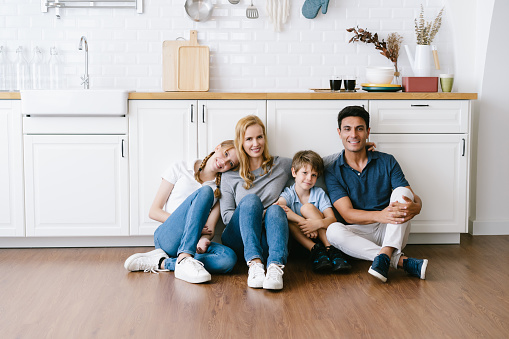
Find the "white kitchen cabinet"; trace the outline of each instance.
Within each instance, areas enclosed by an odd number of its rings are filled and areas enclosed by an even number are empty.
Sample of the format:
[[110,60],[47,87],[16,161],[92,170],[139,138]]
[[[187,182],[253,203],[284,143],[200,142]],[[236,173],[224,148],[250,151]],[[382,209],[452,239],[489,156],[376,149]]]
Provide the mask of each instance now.
[[267,103],[267,131],[271,154],[283,156],[292,158],[295,153],[302,150],[311,149],[323,156],[329,155],[339,152],[343,149],[342,143],[337,132],[337,115],[344,107],[353,105],[364,106],[367,108],[368,100],[269,100]]
[[470,102],[466,100],[370,100],[369,107],[371,122],[371,131],[370,140],[375,142],[379,151],[389,153],[395,156],[412,188],[421,198],[424,204],[421,213],[412,222],[412,233],[441,233],[456,234],[455,240],[459,243],[459,233],[465,233],[468,229],[468,209],[470,154]]
[[221,141],[234,138],[234,129],[237,122],[241,117],[251,114],[259,116],[265,124],[266,118],[266,100],[129,100],[129,126],[131,162],[130,166],[131,200],[130,235],[152,235],[160,223],[152,220],[148,216],[149,210],[161,181],[161,174],[173,161],[190,160],[204,157],[218,145]]
[[0,236],[25,236],[23,174],[22,124],[19,100],[0,100]]
[[27,236],[101,236],[128,235],[128,210],[129,206],[127,141],[125,135],[24,135],[26,200]]
[[371,134],[370,140],[375,142],[379,151],[394,155],[401,167],[414,192],[419,195],[423,202],[421,213],[412,220],[411,229],[412,233],[467,233],[468,210],[467,205],[468,183],[467,177],[468,171],[468,153],[466,148],[468,144],[468,135],[452,134]]

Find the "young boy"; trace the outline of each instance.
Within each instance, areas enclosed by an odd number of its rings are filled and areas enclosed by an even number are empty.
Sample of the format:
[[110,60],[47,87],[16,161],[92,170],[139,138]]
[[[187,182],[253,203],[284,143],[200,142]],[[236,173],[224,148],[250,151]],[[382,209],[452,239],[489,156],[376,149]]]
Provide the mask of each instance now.
[[322,188],[314,187],[318,178],[324,171],[323,159],[314,151],[307,150],[298,152],[293,156],[292,167],[292,174],[295,179],[295,184],[285,189],[276,203],[284,209],[288,217],[290,233],[301,245],[311,252],[312,268],[315,272],[348,270],[352,267],[343,259],[343,253],[329,244],[326,235],[326,231],[329,225],[336,221],[330,200]]

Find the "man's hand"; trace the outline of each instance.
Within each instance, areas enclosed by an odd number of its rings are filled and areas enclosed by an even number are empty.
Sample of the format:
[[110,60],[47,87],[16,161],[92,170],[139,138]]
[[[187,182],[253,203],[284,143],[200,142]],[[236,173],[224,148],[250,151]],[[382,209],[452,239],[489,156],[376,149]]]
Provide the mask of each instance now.
[[412,219],[419,214],[421,209],[421,205],[416,203],[406,196],[402,196],[406,203],[393,202],[387,207],[381,211],[381,217],[379,222],[383,223],[394,224],[401,224],[406,222]]

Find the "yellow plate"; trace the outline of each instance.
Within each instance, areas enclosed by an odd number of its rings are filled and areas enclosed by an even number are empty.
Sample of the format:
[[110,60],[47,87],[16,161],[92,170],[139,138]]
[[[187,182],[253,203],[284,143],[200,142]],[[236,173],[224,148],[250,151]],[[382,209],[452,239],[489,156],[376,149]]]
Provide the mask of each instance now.
[[391,84],[372,84],[364,83],[360,85],[363,87],[401,87],[401,85]]

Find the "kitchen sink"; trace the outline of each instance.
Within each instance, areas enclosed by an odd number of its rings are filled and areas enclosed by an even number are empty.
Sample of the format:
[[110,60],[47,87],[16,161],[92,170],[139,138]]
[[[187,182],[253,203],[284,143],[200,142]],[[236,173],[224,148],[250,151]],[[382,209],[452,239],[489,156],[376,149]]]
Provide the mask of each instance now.
[[81,116],[119,116],[126,115],[128,111],[128,90],[110,89],[66,89],[62,90],[21,90],[21,111],[23,115]]

